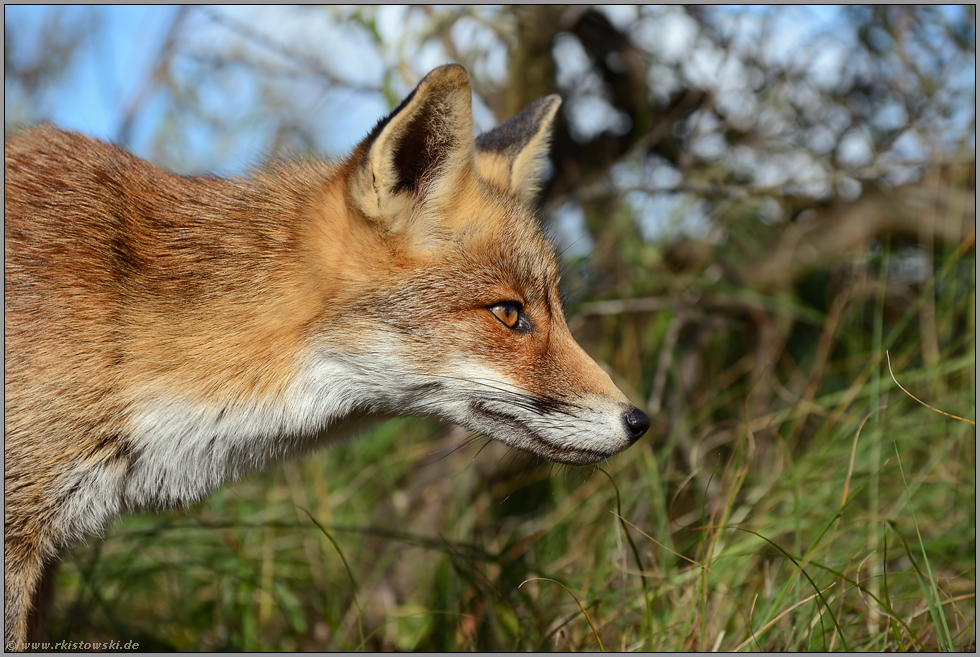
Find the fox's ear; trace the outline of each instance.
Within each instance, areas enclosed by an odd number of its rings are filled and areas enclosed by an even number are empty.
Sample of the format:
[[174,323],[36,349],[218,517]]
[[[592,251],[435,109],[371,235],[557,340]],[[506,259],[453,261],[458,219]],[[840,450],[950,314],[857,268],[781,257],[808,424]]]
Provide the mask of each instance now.
[[432,70],[391,114],[380,121],[354,153],[358,159],[347,190],[351,200],[367,217],[391,220],[403,215],[402,211],[412,206],[451,196],[462,178],[472,174],[474,146],[470,83],[465,68],[456,64],[448,64]]
[[556,95],[549,95],[534,102],[517,115],[494,129],[476,138],[476,156],[477,170],[481,178],[510,193],[527,203],[531,203],[539,189],[543,177],[551,126],[562,99]]

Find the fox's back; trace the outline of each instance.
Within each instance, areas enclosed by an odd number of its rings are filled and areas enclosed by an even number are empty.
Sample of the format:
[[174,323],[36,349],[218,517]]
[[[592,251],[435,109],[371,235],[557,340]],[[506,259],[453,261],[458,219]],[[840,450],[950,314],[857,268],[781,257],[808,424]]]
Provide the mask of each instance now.
[[[75,297],[86,306],[105,303],[109,312],[130,300],[153,303],[213,295],[217,291],[240,291],[243,276],[262,272],[242,272],[241,259],[263,254],[269,262],[290,246],[291,215],[300,215],[309,194],[294,184],[305,182],[301,174],[291,187],[281,182],[302,171],[302,166],[281,175],[233,179],[174,175],[105,142],[44,125],[5,140],[5,273],[12,290],[66,298]],[[310,170],[307,178],[329,174],[329,167],[321,171]]]
[[[200,273],[187,266],[207,256],[191,252],[208,243],[216,251],[220,232],[209,226],[209,213],[220,218],[236,194],[234,183],[213,178],[205,188],[195,179],[175,176],[106,143],[45,125],[5,140],[5,305],[8,311],[8,337],[29,334],[24,346],[62,338],[63,330],[72,333],[72,343],[89,333],[92,324],[124,330],[128,307],[164,298],[191,297],[202,284]],[[73,343],[72,353],[88,346]]]

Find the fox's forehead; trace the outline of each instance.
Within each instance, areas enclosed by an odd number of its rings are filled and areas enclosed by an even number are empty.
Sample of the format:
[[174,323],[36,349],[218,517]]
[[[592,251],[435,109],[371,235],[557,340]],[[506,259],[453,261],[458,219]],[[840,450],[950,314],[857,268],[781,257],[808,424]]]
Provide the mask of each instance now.
[[487,285],[507,286],[525,298],[525,302],[530,303],[546,298],[557,288],[560,277],[560,269],[555,248],[542,231],[535,216],[517,203],[502,207],[485,208],[483,212],[469,218],[468,226],[461,238],[459,256],[467,261],[475,276]]

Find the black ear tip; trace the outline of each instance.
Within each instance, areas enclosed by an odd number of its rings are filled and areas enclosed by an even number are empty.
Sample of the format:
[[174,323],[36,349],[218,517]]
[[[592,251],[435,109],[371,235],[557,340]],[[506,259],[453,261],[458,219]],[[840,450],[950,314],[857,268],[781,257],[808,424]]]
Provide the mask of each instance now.
[[546,120],[550,122],[550,120],[556,113],[562,101],[561,97],[556,94],[551,94],[536,100],[526,107],[519,116],[523,116],[537,124],[539,124]]
[[562,98],[557,94],[550,94],[542,99],[546,104],[549,109],[553,107],[557,108],[562,102]]

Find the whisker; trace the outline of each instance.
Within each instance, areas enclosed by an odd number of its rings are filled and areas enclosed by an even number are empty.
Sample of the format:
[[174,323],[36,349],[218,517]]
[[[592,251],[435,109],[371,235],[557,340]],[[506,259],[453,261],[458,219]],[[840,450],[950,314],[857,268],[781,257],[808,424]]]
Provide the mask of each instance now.
[[439,374],[433,374],[432,377],[457,381],[461,381],[484,387],[505,395],[510,395],[519,398],[537,400],[539,403],[553,407],[556,411],[571,414],[569,411],[562,410],[566,408],[577,410],[583,409],[580,405],[569,402],[553,397],[548,396],[540,397],[535,397],[523,392],[518,392],[502,387],[492,380]]
[[[484,443],[473,457],[474,459],[479,456],[479,455],[492,441],[492,439],[484,437],[485,438],[485,442]],[[476,439],[483,436],[478,436]]]
[[509,468],[512,470],[518,458],[521,454],[521,452],[512,448],[512,449],[508,450],[507,455],[511,456],[510,464]]
[[445,450],[437,450],[434,452],[430,452],[430,456],[439,452],[445,451],[446,453],[434,460],[423,465],[433,465],[447,458],[458,451],[470,445],[474,442],[479,439],[479,436],[471,435],[459,444]]

